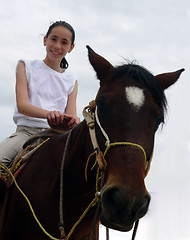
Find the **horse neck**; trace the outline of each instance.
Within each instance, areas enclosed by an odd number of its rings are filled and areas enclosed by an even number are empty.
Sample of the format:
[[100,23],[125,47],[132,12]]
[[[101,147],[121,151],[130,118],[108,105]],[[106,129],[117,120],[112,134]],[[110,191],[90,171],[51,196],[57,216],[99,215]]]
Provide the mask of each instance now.
[[[75,151],[77,152],[82,150],[85,154],[89,155],[93,150],[92,145],[90,138],[88,126],[86,125],[86,121],[84,120],[74,128],[72,133],[71,134],[71,140],[72,148],[77,150]],[[74,150],[73,151],[74,153]]]
[[[71,135],[69,141],[68,145],[68,149],[64,149],[67,151],[66,158],[65,166],[66,168],[66,172],[68,172],[72,174],[72,175],[77,174],[81,175],[79,173],[80,171],[84,177],[85,172],[85,168],[87,164],[88,156],[89,158],[90,154],[94,152],[93,146],[90,138],[89,131],[89,130],[86,124],[85,120],[79,124],[74,128],[70,134]],[[94,162],[90,162],[90,166],[94,164]],[[94,175],[93,173],[89,175]],[[68,173],[68,178],[70,177]]]

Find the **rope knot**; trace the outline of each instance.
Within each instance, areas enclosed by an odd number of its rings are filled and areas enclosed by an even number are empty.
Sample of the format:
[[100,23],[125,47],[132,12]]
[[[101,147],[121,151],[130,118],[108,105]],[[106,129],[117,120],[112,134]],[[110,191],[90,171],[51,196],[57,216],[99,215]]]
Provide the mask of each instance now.
[[97,155],[96,153],[96,162],[97,162],[100,169],[101,170],[105,170],[105,169],[107,165],[107,163],[102,152],[98,147],[96,150]]

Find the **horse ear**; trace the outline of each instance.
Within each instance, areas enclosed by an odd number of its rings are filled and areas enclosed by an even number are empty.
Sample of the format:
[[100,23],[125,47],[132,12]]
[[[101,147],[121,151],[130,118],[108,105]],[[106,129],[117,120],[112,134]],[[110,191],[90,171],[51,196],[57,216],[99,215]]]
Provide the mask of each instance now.
[[87,45],[88,53],[89,60],[91,64],[96,72],[98,79],[101,80],[106,77],[106,76],[108,72],[109,71],[114,68],[106,59],[96,53]]
[[185,69],[180,69],[180,70],[173,72],[165,73],[157,75],[155,77],[158,81],[160,85],[163,90],[167,89],[169,87],[177,81],[181,74]]

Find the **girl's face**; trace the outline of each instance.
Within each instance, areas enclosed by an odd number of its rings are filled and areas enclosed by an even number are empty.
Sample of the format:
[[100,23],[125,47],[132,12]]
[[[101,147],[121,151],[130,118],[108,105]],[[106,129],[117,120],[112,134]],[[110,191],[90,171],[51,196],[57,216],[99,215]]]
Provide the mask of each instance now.
[[44,46],[46,46],[46,49],[47,53],[46,58],[49,58],[49,60],[54,61],[61,61],[63,57],[65,57],[67,53],[70,53],[74,47],[74,44],[72,44],[72,34],[70,30],[62,26],[58,26],[54,27],[48,36],[49,37],[44,37]]

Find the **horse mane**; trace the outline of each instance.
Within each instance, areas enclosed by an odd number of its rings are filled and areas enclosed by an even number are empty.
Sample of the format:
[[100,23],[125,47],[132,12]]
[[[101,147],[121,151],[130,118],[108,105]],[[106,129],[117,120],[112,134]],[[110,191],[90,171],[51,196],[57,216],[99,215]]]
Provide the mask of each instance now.
[[125,82],[127,78],[129,80],[133,79],[139,84],[146,87],[151,93],[155,101],[161,109],[163,112],[167,110],[167,102],[166,97],[157,80],[152,73],[145,68],[139,65],[131,63],[127,64],[126,64],[116,67],[114,70],[112,79],[117,78],[122,78]]

